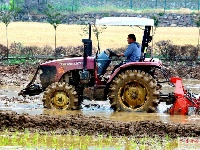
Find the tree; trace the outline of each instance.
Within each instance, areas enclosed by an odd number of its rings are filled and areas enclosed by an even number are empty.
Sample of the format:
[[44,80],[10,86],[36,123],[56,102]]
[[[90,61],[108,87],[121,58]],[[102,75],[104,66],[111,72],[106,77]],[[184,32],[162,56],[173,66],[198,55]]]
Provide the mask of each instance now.
[[[98,52],[100,52],[100,46],[99,39],[99,35],[108,27],[104,26],[98,26],[98,27],[94,24],[92,28],[92,32],[93,32],[97,40],[97,44]],[[82,28],[83,32],[83,34],[90,34],[88,32],[88,28],[89,28],[87,24],[86,26]]]
[[8,45],[8,26],[12,20],[16,15],[19,9],[15,9],[14,6],[15,0],[10,0],[9,7],[4,10],[3,10],[0,12],[1,20],[6,26],[6,33],[7,49],[6,58],[8,59],[9,52]]
[[72,9],[71,7],[72,11],[71,9],[72,13],[78,10],[79,8],[79,1],[77,0],[72,0]]
[[158,28],[159,22],[159,18],[157,16],[153,16],[150,18],[154,20],[154,28],[155,26],[154,32],[152,36],[152,45],[153,49],[151,51],[151,57],[153,57],[153,52],[154,46],[153,41],[156,30]]
[[159,18],[157,16],[153,16],[150,18],[154,20],[154,28],[155,26],[154,34],[152,35],[154,35],[157,28],[158,28],[159,22]]
[[196,23],[197,26],[199,30],[198,43],[198,50],[197,55],[199,51],[200,38],[200,16],[199,16],[195,23]]
[[15,0],[10,0],[10,9],[13,10],[15,9]]
[[55,31],[55,50],[56,48],[56,30],[59,24],[61,24],[62,20],[64,16],[59,12],[56,10],[50,5],[48,5],[44,13],[45,13],[45,14],[47,18],[48,23],[49,23],[54,27]]
[[2,18],[1,18],[3,23],[6,25],[6,34],[7,48],[6,58],[8,59],[9,52],[8,45],[8,26],[11,21],[13,16],[14,16],[14,12],[10,10],[6,10],[8,11],[2,11],[1,14]]
[[98,28],[94,23],[94,25],[93,30],[92,30],[96,38],[98,43],[97,48],[98,46],[98,52],[100,52],[100,47],[99,40],[99,36],[103,31],[104,30],[108,27],[104,26],[102,26]]
[[1,8],[2,11],[2,5],[4,1],[5,0],[0,0]]

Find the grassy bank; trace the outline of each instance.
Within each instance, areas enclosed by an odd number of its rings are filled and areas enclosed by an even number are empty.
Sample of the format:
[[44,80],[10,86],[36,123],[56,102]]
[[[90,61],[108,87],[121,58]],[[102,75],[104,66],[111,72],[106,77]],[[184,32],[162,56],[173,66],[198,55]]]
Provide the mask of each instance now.
[[87,135],[85,136],[81,136],[69,134],[65,135],[58,135],[52,132],[48,133],[38,134],[40,133],[30,133],[26,130],[23,134],[17,131],[12,133],[8,132],[5,132],[1,133],[0,140],[0,148],[8,148],[9,145],[11,149],[12,148],[22,148],[29,149],[27,148],[42,149],[64,149],[66,148],[70,150],[81,149],[81,150],[94,149],[98,150],[107,149],[119,150],[128,149],[140,149],[144,150],[149,149],[161,149],[170,150],[175,148],[178,146],[177,139],[171,139],[167,137],[163,137],[163,139],[157,138],[150,138],[146,137],[142,138],[132,138],[122,137],[118,138],[110,136],[108,137],[103,137],[102,135],[92,136]]
[[[26,46],[38,46],[42,47],[48,45],[54,47],[54,29],[50,24],[46,23],[24,22],[14,22],[9,24],[8,29],[8,39],[9,45],[14,42],[19,42]],[[154,37],[154,43],[163,40],[170,40],[176,45],[185,45],[190,44],[196,46],[198,41],[198,28],[194,27],[160,27],[156,29],[156,33]],[[100,43],[101,49],[112,48],[116,48],[123,47],[127,45],[127,36],[130,32],[136,34],[138,43],[142,41],[143,31],[137,27],[132,28],[130,27],[114,27],[110,26],[100,34]],[[88,38],[88,35],[82,35],[84,26],[76,25],[67,25],[63,24],[58,26],[57,31],[57,46],[73,46],[82,45],[82,38]],[[0,37],[0,44],[6,45],[6,34],[5,25],[2,23],[0,23],[0,30],[1,28]],[[92,35],[93,45],[97,48],[97,41],[93,33]]]

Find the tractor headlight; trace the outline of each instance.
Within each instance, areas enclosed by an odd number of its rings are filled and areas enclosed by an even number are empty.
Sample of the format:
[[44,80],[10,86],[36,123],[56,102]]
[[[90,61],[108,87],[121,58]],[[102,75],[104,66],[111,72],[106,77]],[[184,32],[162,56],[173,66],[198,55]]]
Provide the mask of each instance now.
[[39,73],[40,76],[43,72],[40,68]]

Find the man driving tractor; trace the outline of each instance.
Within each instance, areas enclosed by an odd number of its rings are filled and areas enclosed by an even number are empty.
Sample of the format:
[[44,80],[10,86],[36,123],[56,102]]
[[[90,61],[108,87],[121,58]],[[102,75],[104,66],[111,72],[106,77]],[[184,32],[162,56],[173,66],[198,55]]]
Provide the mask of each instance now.
[[127,40],[129,45],[124,53],[118,54],[117,55],[118,57],[123,56],[121,57],[125,57],[127,58],[125,62],[123,61],[119,64],[115,66],[112,72],[113,73],[117,68],[125,63],[130,62],[138,62],[140,60],[141,52],[141,47],[139,43],[137,41],[136,43],[136,38],[134,34],[129,34]]

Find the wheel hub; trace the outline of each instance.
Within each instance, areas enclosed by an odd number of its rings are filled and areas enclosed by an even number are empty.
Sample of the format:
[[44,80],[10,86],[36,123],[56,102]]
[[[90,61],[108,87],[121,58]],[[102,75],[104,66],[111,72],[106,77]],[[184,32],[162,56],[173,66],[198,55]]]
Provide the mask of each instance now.
[[145,88],[140,84],[142,83],[140,83],[136,81],[137,82],[134,82],[126,84],[121,92],[123,92],[121,99],[123,104],[134,109],[135,108],[142,106],[145,102],[146,98],[146,92]]
[[53,98],[52,99],[52,105],[53,103],[54,107],[59,108],[63,108],[68,106],[70,101],[69,97],[67,96],[65,92],[56,92]]
[[132,99],[134,99],[138,98],[138,91],[130,91],[132,92],[128,94],[130,94]]

